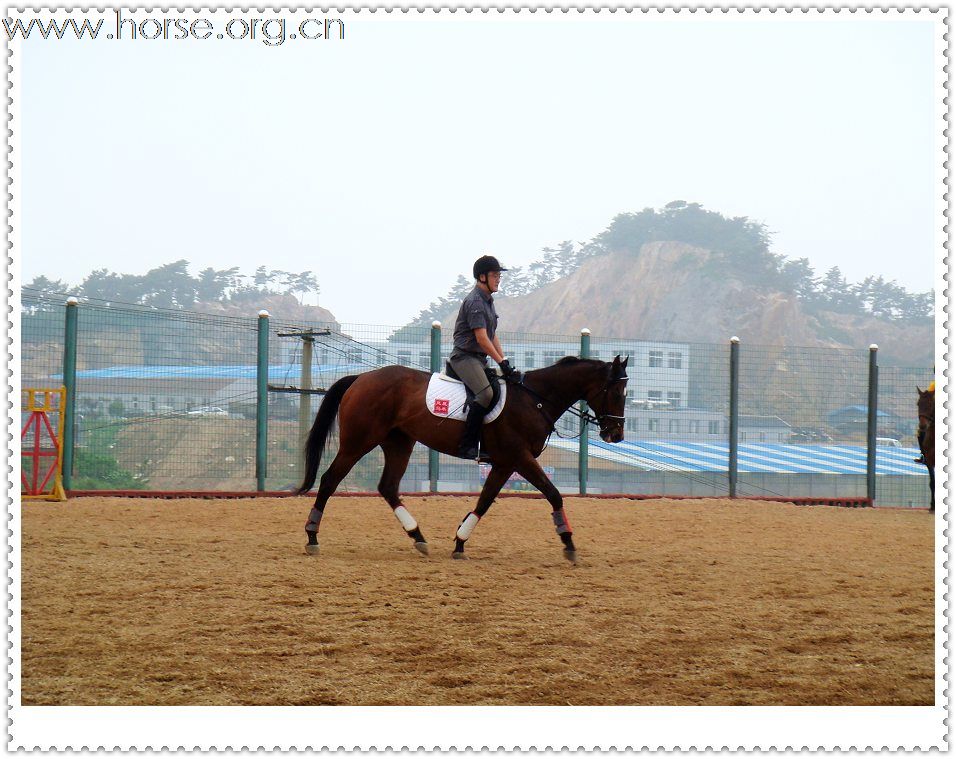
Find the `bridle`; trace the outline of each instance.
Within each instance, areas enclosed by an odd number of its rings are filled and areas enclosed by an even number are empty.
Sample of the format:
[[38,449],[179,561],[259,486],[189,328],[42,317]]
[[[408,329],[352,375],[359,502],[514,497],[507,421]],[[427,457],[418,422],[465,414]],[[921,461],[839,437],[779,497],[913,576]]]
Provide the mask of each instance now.
[[[626,416],[605,413],[596,416],[588,411],[581,411],[572,405],[563,413],[569,413],[587,423],[596,425],[601,432],[605,432],[604,422],[608,419],[618,420],[622,427]],[[548,423],[551,431],[556,430],[555,421],[544,411],[543,402],[555,405],[553,401],[544,397],[525,384],[523,375],[521,380],[516,384],[539,401],[536,406]],[[606,398],[613,383],[629,380],[626,374],[620,377],[608,378],[603,389],[599,394]],[[584,399],[588,406],[593,406],[592,400]]]

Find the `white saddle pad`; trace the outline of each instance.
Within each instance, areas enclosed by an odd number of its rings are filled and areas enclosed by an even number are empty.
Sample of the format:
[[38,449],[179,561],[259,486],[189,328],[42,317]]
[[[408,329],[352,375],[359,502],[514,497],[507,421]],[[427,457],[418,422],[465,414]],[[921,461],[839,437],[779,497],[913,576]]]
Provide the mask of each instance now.
[[[465,414],[463,409],[466,399],[466,389],[464,383],[452,379],[441,373],[432,374],[426,393],[426,406],[433,415],[444,418],[465,421]],[[492,422],[499,416],[504,406],[506,397],[506,385],[499,380],[500,392],[500,397],[497,403],[483,419],[485,424]]]

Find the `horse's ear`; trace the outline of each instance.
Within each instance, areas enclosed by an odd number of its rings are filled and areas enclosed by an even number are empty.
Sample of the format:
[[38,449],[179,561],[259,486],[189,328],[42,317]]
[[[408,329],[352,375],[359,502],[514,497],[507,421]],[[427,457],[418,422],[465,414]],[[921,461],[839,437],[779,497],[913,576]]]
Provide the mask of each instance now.
[[620,365],[621,361],[619,353],[618,355],[616,355],[612,363],[612,366],[616,366]]
[[624,368],[626,369],[628,363],[629,357],[627,355],[622,363],[622,368]]
[[922,396],[923,392],[919,387],[918,385],[916,386],[917,392],[920,396],[921,394]]

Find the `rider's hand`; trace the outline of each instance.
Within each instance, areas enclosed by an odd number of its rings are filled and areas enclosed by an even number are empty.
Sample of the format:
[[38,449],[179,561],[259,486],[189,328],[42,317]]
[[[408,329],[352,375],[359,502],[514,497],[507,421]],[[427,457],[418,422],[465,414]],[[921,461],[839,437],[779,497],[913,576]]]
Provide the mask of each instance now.
[[503,379],[511,379],[515,381],[520,381],[521,377],[521,373],[510,365],[510,361],[506,358],[501,361],[499,365]]

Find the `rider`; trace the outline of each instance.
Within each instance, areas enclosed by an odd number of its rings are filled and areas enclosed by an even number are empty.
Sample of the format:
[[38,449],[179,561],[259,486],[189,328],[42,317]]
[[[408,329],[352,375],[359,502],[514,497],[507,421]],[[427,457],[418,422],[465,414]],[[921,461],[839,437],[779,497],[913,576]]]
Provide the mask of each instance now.
[[490,409],[493,393],[486,371],[486,361],[489,356],[499,365],[502,376],[506,378],[520,379],[520,373],[511,366],[496,335],[498,316],[494,307],[493,293],[499,290],[501,272],[506,271],[494,256],[485,255],[476,260],[473,266],[473,274],[477,286],[464,298],[458,314],[454,331],[454,348],[449,360],[455,373],[476,396],[468,412],[458,453],[460,457],[475,460],[479,459],[479,436],[483,418]]

